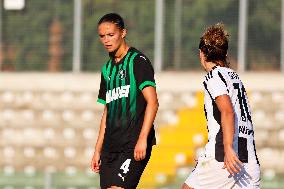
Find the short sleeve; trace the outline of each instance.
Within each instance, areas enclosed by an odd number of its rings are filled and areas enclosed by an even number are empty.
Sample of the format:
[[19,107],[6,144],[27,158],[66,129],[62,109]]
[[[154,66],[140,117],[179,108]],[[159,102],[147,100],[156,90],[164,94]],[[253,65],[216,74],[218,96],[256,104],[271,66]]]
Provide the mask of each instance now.
[[134,72],[138,88],[142,91],[145,87],[149,86],[156,87],[156,85],[154,77],[154,71],[150,61],[143,55],[139,55],[139,54],[135,57],[134,62]]
[[214,73],[212,78],[208,80],[207,85],[208,90],[211,95],[213,99],[216,99],[216,97],[226,94],[227,95],[229,95],[227,86],[226,82],[220,72],[216,72],[218,73]]
[[105,80],[103,76],[103,73],[101,73],[101,77],[100,86],[97,102],[98,102],[105,105],[106,103],[106,89]]

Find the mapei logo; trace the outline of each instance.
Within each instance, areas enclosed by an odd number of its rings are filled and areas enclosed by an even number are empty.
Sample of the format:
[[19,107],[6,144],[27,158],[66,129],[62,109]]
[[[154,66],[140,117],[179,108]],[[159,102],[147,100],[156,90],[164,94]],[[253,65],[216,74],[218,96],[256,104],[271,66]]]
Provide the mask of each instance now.
[[107,91],[106,96],[106,103],[108,103],[115,100],[120,99],[118,98],[128,97],[130,88],[130,85],[125,85],[127,86],[123,86],[115,88],[111,90]]
[[126,78],[126,70],[120,69],[122,70],[119,70],[118,76],[119,74],[119,79],[121,79],[121,80]]

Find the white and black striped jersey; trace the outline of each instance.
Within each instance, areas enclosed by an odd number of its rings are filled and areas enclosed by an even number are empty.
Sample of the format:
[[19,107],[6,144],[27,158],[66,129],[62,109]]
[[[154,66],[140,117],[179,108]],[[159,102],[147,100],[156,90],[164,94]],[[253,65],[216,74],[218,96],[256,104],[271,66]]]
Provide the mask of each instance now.
[[255,147],[253,126],[251,117],[251,113],[246,92],[242,82],[236,72],[231,69],[224,67],[215,66],[210,72],[208,72],[203,83],[204,87],[205,96],[205,100],[204,109],[207,121],[208,135],[208,143],[206,144],[205,151],[206,156],[216,157],[215,158],[217,161],[222,162],[224,161],[224,157],[223,134],[221,124],[221,114],[216,105],[215,100],[217,96],[224,95],[228,95],[231,100],[235,115],[235,131],[233,145],[235,151],[238,155],[239,159],[244,163],[253,162],[258,162]]

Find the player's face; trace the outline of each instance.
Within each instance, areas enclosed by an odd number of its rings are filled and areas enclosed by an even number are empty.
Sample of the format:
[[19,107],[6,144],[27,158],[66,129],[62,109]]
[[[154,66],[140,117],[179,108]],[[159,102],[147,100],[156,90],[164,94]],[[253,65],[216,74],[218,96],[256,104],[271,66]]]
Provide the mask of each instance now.
[[113,52],[119,49],[119,48],[124,41],[124,39],[126,35],[126,30],[124,29],[121,30],[121,29],[117,27],[114,23],[108,22],[102,22],[98,27],[98,32],[100,39],[101,43],[104,45],[105,49],[109,52]]

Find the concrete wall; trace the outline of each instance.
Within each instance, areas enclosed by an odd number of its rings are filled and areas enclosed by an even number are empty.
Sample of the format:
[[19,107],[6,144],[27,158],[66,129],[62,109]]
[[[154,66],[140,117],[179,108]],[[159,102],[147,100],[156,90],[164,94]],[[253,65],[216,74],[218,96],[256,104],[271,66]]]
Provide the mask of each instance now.
[[[0,90],[39,90],[43,91],[50,90],[60,91],[64,90],[79,91],[98,91],[99,87],[100,77],[99,73],[76,74],[68,73],[0,73]],[[156,74],[157,87],[158,91],[190,91],[203,90],[202,82],[205,72],[164,72]],[[245,86],[247,91],[257,90],[270,91],[284,91],[284,73],[276,72],[259,73],[251,72],[239,74]]]

